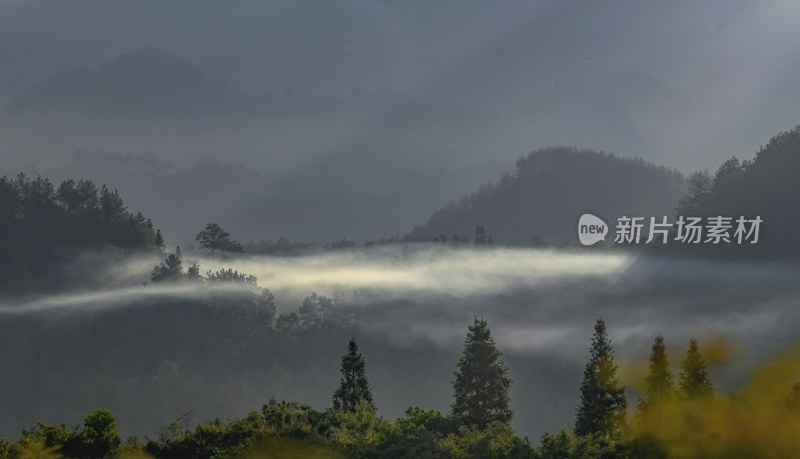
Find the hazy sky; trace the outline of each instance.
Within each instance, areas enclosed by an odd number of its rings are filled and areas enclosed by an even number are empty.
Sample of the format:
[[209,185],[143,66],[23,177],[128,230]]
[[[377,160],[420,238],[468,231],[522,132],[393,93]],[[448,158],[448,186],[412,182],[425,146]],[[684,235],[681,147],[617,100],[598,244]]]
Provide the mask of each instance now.
[[[10,99],[68,62],[81,62],[97,66],[118,56],[153,44],[191,60],[212,78],[227,80],[246,90],[281,92],[285,90],[347,94],[357,88],[389,88],[430,101],[440,99],[488,107],[518,104],[552,88],[586,83],[599,75],[648,74],[663,83],[669,101],[649,100],[634,91],[622,106],[634,120],[635,134],[644,138],[640,152],[625,151],[625,142],[596,138],[597,148],[614,148],[685,169],[714,166],[729,154],[750,155],[776,131],[790,128],[800,120],[800,110],[792,101],[800,92],[796,78],[800,65],[797,51],[800,4],[789,0],[644,2],[631,0],[466,2],[309,0],[220,2],[204,1],[99,1],[12,0],[0,3],[0,101]],[[661,112],[688,99],[692,103],[672,117]],[[575,135],[582,144],[592,141]]]
[[[800,123],[800,36],[800,4],[787,0],[681,0],[666,2],[633,0],[563,1],[409,1],[293,0],[224,2],[200,1],[6,0],[0,4],[0,172],[13,175],[22,170],[48,171],[69,162],[74,150],[141,153],[151,151],[162,161],[185,168],[209,158],[289,181],[282,191],[244,196],[253,208],[272,198],[302,214],[317,215],[327,199],[347,204],[336,212],[378,221],[367,207],[386,208],[384,202],[393,202],[391,227],[356,223],[324,237],[371,237],[405,231],[451,199],[456,199],[513,167],[514,158],[544,146],[569,145],[638,157],[688,173],[700,169],[714,170],[731,155],[749,159],[773,136]],[[122,174],[83,167],[69,168],[70,175],[108,181]],[[267,237],[321,238],[293,226]],[[160,214],[160,200],[139,204],[131,191],[132,199],[146,215]],[[85,63],[89,69],[54,73],[68,63]],[[204,80],[202,75],[234,85],[230,92]],[[215,209],[201,208],[202,218],[217,218]],[[57,75],[31,93],[27,90],[50,75]],[[146,183],[136,172],[131,174],[134,183]],[[140,53],[151,45],[165,51]]]

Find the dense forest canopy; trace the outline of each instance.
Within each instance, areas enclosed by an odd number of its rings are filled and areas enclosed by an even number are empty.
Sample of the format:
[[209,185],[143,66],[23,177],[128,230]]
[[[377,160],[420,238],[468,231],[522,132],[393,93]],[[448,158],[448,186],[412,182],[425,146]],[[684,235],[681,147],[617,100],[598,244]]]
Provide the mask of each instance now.
[[[159,250],[156,241],[156,231],[151,221],[141,214],[128,211],[118,192],[103,185],[99,187],[89,180],[66,180],[56,186],[46,178],[30,178],[21,173],[16,178],[0,177],[0,251],[4,258],[0,271],[0,286],[17,290],[29,287],[49,289],[58,286],[64,287],[69,284],[62,270],[65,264],[88,252],[118,250],[121,254]],[[101,265],[92,267],[98,269]]]

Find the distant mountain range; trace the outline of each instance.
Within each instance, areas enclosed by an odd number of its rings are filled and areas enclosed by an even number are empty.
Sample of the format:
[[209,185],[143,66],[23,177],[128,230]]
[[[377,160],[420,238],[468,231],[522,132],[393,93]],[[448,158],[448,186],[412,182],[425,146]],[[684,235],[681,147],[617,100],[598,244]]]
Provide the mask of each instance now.
[[[600,72],[587,79],[572,79],[548,90],[521,95],[518,104],[502,109],[483,109],[472,105],[421,99],[388,91],[356,91],[346,97],[328,97],[290,92],[281,95],[246,92],[224,82],[212,80],[190,62],[153,46],[118,57],[96,69],[71,63],[45,79],[0,110],[1,170],[12,175],[30,164],[47,175],[91,178],[118,186],[128,203],[154,217],[175,240],[184,241],[209,219],[225,223],[243,240],[276,237],[324,241],[346,237],[359,240],[402,232],[435,209],[513,167],[513,156],[541,145],[583,145],[620,154],[620,158],[577,148],[544,148],[518,161],[516,173],[435,213],[428,223],[410,233],[413,240],[429,240],[443,233],[471,234],[477,224],[485,225],[499,243],[526,243],[536,233],[553,242],[571,232],[575,212],[588,209],[612,217],[619,211],[668,215],[686,186],[679,173],[626,157],[645,156],[657,136],[663,145],[679,151],[681,142],[671,129],[681,124],[696,102],[646,73]],[[119,151],[156,152],[140,165],[137,155],[106,154]],[[105,153],[70,155],[73,150]]]

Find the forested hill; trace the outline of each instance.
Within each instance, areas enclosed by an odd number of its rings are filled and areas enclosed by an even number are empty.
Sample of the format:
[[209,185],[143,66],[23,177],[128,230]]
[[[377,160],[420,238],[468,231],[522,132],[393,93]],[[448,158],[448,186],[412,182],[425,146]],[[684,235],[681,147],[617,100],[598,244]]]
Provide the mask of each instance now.
[[497,244],[528,244],[536,234],[551,244],[575,238],[575,226],[580,215],[586,211],[612,220],[621,215],[671,215],[679,198],[685,191],[686,181],[677,171],[649,163],[637,158],[624,158],[606,153],[568,147],[551,147],[538,150],[519,158],[513,172],[505,173],[497,182],[485,184],[478,190],[435,211],[425,224],[415,227],[409,236],[410,240],[427,241],[445,235],[448,239],[456,235],[471,237],[477,225],[484,226]]
[[[149,251],[157,253],[163,243],[160,233],[153,226],[152,222],[141,214],[129,212],[118,192],[86,180],[65,180],[56,186],[46,178],[31,179],[22,174],[14,178],[0,176],[0,252],[4,260],[0,267],[0,292],[32,290],[42,291],[69,286],[87,288],[90,281],[84,274],[102,272],[126,253]],[[91,262],[86,256],[100,251],[107,255]]]
[[[800,167],[800,125],[791,130],[779,133],[757,152],[752,160],[740,160],[734,157],[722,163],[713,175],[704,171],[696,172],[689,177],[689,193],[679,201],[677,213],[685,215],[710,216],[729,216],[735,219],[741,216],[753,217],[760,216],[763,220],[758,243],[750,247],[740,247],[749,256],[776,258],[800,258],[800,247],[797,243],[797,235],[800,231],[800,215],[797,210],[800,199],[800,183],[797,178]],[[716,249],[727,254],[732,250],[723,246]]]

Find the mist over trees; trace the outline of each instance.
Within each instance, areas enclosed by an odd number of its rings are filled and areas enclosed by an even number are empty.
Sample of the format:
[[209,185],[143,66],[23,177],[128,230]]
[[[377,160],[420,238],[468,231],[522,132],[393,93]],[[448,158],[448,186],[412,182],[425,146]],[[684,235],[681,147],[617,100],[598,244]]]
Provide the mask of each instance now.
[[0,177],[0,251],[3,255],[3,261],[0,265],[0,284],[6,292],[21,291],[31,288],[50,290],[67,287],[88,286],[92,276],[82,278],[94,269],[101,269],[105,266],[97,260],[97,264],[73,268],[72,274],[65,270],[66,265],[73,263],[87,252],[104,252],[106,258],[118,255],[116,262],[123,262],[125,254],[145,252],[157,253],[160,249],[154,224],[139,212],[134,214],[128,210],[118,192],[103,185],[99,187],[89,180],[65,180],[57,186],[44,177],[30,178],[21,173],[16,178]]
[[[259,410],[240,418],[216,419],[194,424],[189,412],[161,429],[157,437],[130,436],[123,442],[112,411],[98,408],[85,417],[81,426],[75,428],[41,422],[23,432],[16,444],[0,436],[0,458],[46,457],[87,458],[132,457],[146,453],[158,458],[183,457],[236,457],[246,454],[282,453],[294,457],[320,457],[385,458],[406,457],[516,459],[576,458],[597,457],[627,459],[669,457],[681,450],[684,457],[704,457],[713,451],[726,455],[753,450],[719,433],[720,426],[707,424],[732,405],[743,404],[734,397],[720,405],[710,405],[710,387],[696,340],[692,338],[682,367],[680,387],[684,398],[672,398],[671,376],[662,336],[656,337],[645,382],[645,402],[633,416],[628,416],[624,390],[618,386],[612,348],[603,319],[595,324],[590,357],[581,386],[575,429],[544,433],[535,445],[511,428],[508,390],[510,382],[485,320],[476,319],[468,331],[453,387],[454,404],[450,416],[414,406],[392,422],[377,415],[373,402],[364,361],[353,336],[349,340],[347,353],[341,359],[341,380],[330,407],[322,412],[299,402],[270,400]],[[785,387],[788,398],[784,406],[768,406],[769,419],[760,419],[774,429],[782,422],[795,422],[797,384]],[[687,416],[696,419],[686,437],[675,437],[670,423],[684,423]],[[785,445],[759,445],[759,452],[785,452]],[[712,436],[714,442],[695,445],[695,449],[686,450],[685,443],[707,442]],[[776,377],[770,383],[786,382]],[[701,417],[712,410],[712,418]]]

